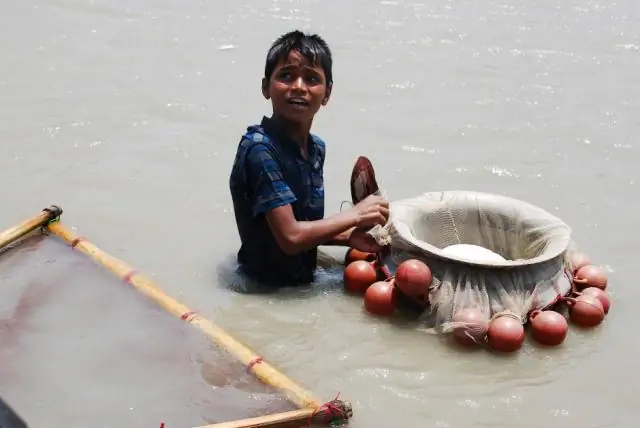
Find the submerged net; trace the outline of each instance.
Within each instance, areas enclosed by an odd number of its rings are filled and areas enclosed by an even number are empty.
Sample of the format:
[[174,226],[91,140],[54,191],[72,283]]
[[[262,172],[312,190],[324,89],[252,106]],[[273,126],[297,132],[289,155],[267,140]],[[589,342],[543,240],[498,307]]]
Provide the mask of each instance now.
[[274,389],[260,382],[241,364],[213,344],[202,332],[171,315],[133,288],[116,279],[85,256],[72,251],[57,239],[40,235],[30,238],[18,246],[0,255],[0,395],[30,426],[71,427],[99,426],[158,427],[162,421],[166,427],[193,427],[293,410],[297,407]]
[[459,326],[454,316],[465,308],[476,308],[486,320],[502,315],[510,315],[525,323],[531,310],[548,306],[572,290],[570,280],[566,273],[566,258],[575,247],[572,242],[570,228],[558,218],[533,205],[507,197],[477,192],[457,191],[427,193],[414,198],[397,201],[391,204],[390,217],[386,227],[377,227],[370,232],[380,244],[387,245],[389,249],[382,257],[383,264],[393,276],[398,265],[408,259],[414,258],[425,262],[433,273],[433,282],[427,291],[409,297],[423,306],[429,305],[428,315],[436,333],[447,333]]

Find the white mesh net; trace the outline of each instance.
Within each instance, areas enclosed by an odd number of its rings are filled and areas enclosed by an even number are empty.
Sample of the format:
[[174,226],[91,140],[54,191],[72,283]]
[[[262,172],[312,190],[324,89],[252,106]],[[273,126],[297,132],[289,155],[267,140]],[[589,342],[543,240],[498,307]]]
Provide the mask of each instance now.
[[570,228],[558,218],[533,205],[507,197],[477,192],[459,191],[429,192],[418,197],[392,202],[389,221],[384,227],[376,227],[370,232],[380,244],[389,245],[389,250],[381,257],[389,275],[393,276],[397,266],[405,260],[415,258],[425,262],[433,273],[432,285],[423,293],[408,297],[430,309],[426,314],[431,322],[434,332],[447,333],[459,326],[453,321],[454,315],[466,308],[479,309],[487,322],[493,317],[506,314],[516,317],[524,323],[531,310],[548,306],[571,291],[571,281],[565,270],[566,259],[573,246]]

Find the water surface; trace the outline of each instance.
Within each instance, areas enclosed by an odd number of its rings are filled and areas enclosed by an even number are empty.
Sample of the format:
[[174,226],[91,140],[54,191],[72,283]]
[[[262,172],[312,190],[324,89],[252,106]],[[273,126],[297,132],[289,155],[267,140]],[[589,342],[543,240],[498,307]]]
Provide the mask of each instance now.
[[[2,208],[0,224],[10,226],[53,202],[65,208],[64,221],[107,250],[154,276],[168,293],[220,323],[300,383],[328,401],[339,392],[355,406],[354,427],[524,427],[633,427],[639,403],[633,381],[638,374],[635,304],[640,296],[633,279],[638,253],[633,228],[638,215],[640,104],[640,5],[637,1],[569,0],[559,2],[503,1],[255,1],[26,1],[7,3],[0,18],[0,47],[5,57],[0,71]],[[297,290],[269,296],[243,295],[230,291],[225,282],[238,244],[227,181],[240,133],[270,111],[259,90],[265,54],[273,38],[295,27],[321,32],[335,52],[335,88],[330,102],[313,127],[328,143],[326,170],[327,212],[337,211],[348,195],[350,169],[357,155],[369,155],[390,199],[410,197],[429,190],[464,189],[504,194],[538,204],[569,223],[578,244],[609,271],[614,306],[605,324],[588,333],[572,328],[562,349],[539,349],[529,343],[513,358],[497,358],[486,353],[464,354],[412,328],[375,320],[363,313],[360,299],[344,297],[334,271],[315,290]],[[92,406],[87,398],[84,411],[99,414],[105,409],[97,396]]]

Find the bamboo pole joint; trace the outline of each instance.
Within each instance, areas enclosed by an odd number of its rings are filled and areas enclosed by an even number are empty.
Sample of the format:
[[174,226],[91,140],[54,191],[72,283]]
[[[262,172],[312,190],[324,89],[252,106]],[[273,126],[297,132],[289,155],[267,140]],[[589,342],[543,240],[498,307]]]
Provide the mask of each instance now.
[[0,232],[0,251],[18,242],[23,238],[39,228],[43,228],[55,221],[58,221],[63,212],[61,208],[55,205],[51,205],[50,207],[44,209],[38,214],[6,230]]
[[315,409],[312,414],[310,420],[310,425],[329,425],[338,422],[346,422],[353,417],[353,411],[351,403],[339,399],[339,393],[334,399]]
[[48,213],[49,215],[49,219],[47,223],[48,224],[50,224],[59,221],[61,216],[62,216],[63,212],[62,208],[56,205],[51,205],[48,207],[43,209],[42,211]]

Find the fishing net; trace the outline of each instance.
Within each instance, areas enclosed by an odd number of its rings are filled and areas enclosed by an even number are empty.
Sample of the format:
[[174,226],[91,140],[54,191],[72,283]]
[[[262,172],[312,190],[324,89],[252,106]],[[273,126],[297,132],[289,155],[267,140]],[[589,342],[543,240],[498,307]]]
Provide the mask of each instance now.
[[295,410],[296,406],[276,390],[260,382],[241,364],[219,348],[200,331],[170,314],[133,288],[117,279],[83,255],[72,250],[54,237],[36,235],[0,255],[0,395],[31,426],[67,427],[106,426],[139,427],[159,427],[162,421],[166,427],[193,427]]
[[448,333],[458,326],[453,316],[466,308],[479,309],[487,321],[501,315],[510,315],[525,323],[528,315],[533,309],[547,307],[571,291],[571,283],[566,271],[566,260],[571,251],[575,251],[570,228],[558,218],[531,204],[499,195],[465,191],[428,192],[417,197],[391,203],[389,222],[383,227],[377,227],[370,231],[379,244],[389,245],[380,258],[388,276],[393,276],[398,265],[408,259],[418,259],[426,263],[432,271],[433,281],[428,290],[408,296],[419,304],[430,309],[426,313],[432,324],[433,332]]

